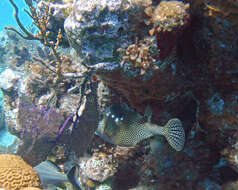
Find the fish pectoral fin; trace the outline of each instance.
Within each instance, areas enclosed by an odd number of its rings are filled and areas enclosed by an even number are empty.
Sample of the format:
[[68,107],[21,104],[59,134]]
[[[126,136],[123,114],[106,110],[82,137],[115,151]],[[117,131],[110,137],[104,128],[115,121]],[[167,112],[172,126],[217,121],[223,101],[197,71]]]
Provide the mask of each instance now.
[[83,190],[83,189],[80,182],[79,177],[79,167],[77,164],[75,165],[68,171],[67,176],[68,179],[71,184],[77,188],[77,190]]
[[185,142],[185,133],[180,120],[176,118],[172,119],[170,119],[164,127],[165,127],[164,132],[165,130],[165,136],[168,142],[172,147],[173,148],[177,151],[181,151],[183,149]]
[[148,122],[151,122],[152,114],[152,109],[150,105],[147,105],[145,110],[144,117],[146,117]]

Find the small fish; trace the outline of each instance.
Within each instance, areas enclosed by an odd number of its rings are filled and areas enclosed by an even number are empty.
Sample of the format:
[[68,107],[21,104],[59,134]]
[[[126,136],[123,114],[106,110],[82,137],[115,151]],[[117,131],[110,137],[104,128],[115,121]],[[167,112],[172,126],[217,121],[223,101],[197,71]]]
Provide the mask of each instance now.
[[144,116],[140,115],[139,113],[134,110],[130,108],[125,104],[114,104],[106,108],[104,113],[103,118],[99,123],[98,128],[96,134],[102,138],[106,141],[110,143],[122,146],[134,146],[139,142],[152,136],[161,135],[165,136],[169,144],[177,151],[182,151],[185,141],[185,133],[180,120],[176,118],[169,120],[165,126],[159,126],[155,124],[151,123],[152,112],[151,107],[147,106]]
[[77,165],[73,166],[68,172],[66,175],[59,167],[55,165],[52,161],[47,160],[43,162],[34,167],[34,168],[37,172],[40,178],[41,184],[43,187],[45,186],[58,184],[64,182],[69,182],[75,186],[78,190],[82,190],[82,188],[79,179],[78,180],[79,174],[79,166]]

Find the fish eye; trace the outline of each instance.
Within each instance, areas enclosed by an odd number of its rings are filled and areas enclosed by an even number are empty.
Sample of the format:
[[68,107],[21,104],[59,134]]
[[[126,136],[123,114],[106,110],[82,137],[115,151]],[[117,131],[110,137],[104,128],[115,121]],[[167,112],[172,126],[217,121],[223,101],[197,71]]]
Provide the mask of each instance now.
[[107,111],[106,116],[109,116],[111,114],[108,112]]
[[118,122],[120,120],[117,118],[116,117],[115,122]]
[[116,116],[114,115],[110,116],[113,118]]
[[120,119],[122,122],[123,118],[123,117],[121,117]]

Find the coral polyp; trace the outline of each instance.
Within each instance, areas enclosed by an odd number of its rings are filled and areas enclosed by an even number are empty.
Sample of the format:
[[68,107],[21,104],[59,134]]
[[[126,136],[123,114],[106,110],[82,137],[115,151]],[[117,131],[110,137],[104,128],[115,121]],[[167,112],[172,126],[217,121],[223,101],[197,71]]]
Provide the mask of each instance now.
[[154,26],[158,32],[163,31],[171,31],[176,28],[182,27],[188,23],[189,15],[189,8],[190,8],[189,4],[184,4],[183,2],[177,1],[162,1],[155,9],[153,12],[152,19]]
[[138,41],[134,44],[129,45],[125,51],[124,56],[122,56],[122,60],[120,64],[121,64],[122,68],[126,63],[127,65],[129,64],[132,68],[137,69],[139,69],[141,75],[145,74],[146,71],[150,70],[154,70],[158,69],[158,65],[157,67],[155,63],[156,61],[156,57],[159,53],[155,44],[152,43],[155,41],[153,38],[148,38],[146,39],[138,42]]
[[145,12],[150,18],[150,22],[153,26],[153,27],[150,31],[150,35],[156,35],[157,43],[158,47],[160,50],[160,58],[163,59],[167,57],[170,55],[175,45],[181,36],[185,28],[189,25],[190,21],[190,7],[189,5],[179,1],[161,1],[157,7],[148,7],[145,11]]

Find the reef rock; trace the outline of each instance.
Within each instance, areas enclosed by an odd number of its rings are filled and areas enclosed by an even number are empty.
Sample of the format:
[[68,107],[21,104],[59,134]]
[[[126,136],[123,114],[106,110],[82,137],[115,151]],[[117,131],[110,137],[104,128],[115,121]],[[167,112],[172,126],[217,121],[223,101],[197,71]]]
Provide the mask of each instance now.
[[81,161],[80,166],[84,174],[85,175],[89,178],[96,181],[102,182],[104,181],[111,176],[113,176],[116,172],[117,171],[116,166],[113,162],[113,160],[112,156],[109,156],[103,153],[95,153],[92,157],[86,160]]
[[152,13],[148,7],[146,13],[151,17],[151,21],[153,25],[153,29],[151,29],[150,34],[152,35],[155,33],[158,45],[159,50],[160,48],[159,58],[163,59],[167,57],[172,51],[173,49],[176,45],[186,27],[189,25],[190,21],[190,12],[189,8],[190,8],[189,4],[184,4],[183,2],[177,1],[161,1],[158,6],[157,6],[153,12]]
[[0,88],[3,90],[10,92],[12,90],[18,91],[17,90],[18,86],[17,81],[18,83],[18,79],[22,78],[20,77],[22,76],[10,69],[7,69],[1,73],[0,78]]
[[[0,130],[2,130],[5,126],[5,115],[3,105],[0,104]],[[0,102],[2,102],[2,96],[1,98],[2,94],[0,92]]]
[[[141,7],[135,4],[140,1],[108,0],[104,1],[90,0],[83,0],[81,1],[75,1],[72,12],[65,21],[64,26],[66,32],[68,36],[69,41],[72,46],[76,51],[81,58],[84,63],[91,65],[93,65],[97,63],[108,62],[115,64],[118,60],[118,54],[117,49],[125,45],[129,45],[130,39],[135,37],[136,26],[133,26],[133,23],[139,23],[134,20],[141,18],[136,17],[136,14],[140,12]],[[139,21],[142,23],[144,21]],[[142,25],[143,29],[145,27]]]
[[21,96],[20,99],[18,109],[17,117],[18,129],[14,128],[11,128],[11,132],[15,134],[22,140],[22,144],[18,148],[17,154],[21,155],[27,162],[34,166],[45,160],[46,160],[47,156],[55,145],[57,141],[59,136],[59,132],[60,128],[64,121],[63,114],[59,110],[45,106],[38,106],[34,105],[30,102],[29,98]]

